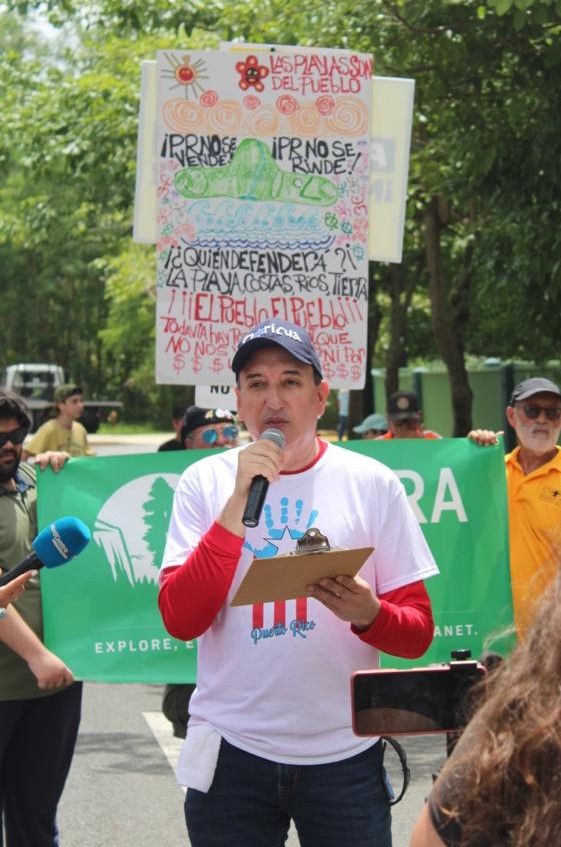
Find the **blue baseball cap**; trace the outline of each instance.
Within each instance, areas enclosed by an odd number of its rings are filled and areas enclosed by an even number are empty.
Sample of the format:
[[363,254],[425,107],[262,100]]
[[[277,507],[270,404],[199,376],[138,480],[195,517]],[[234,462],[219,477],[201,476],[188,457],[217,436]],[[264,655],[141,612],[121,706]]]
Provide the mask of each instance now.
[[355,433],[362,434],[370,431],[383,432],[387,432],[388,428],[388,424],[385,415],[373,413],[369,415],[358,425],[352,428]]
[[253,328],[241,338],[232,361],[232,369],[237,376],[250,356],[255,350],[273,345],[280,346],[296,359],[313,367],[322,378],[322,368],[308,332],[304,327],[285,321],[272,318],[264,321]]

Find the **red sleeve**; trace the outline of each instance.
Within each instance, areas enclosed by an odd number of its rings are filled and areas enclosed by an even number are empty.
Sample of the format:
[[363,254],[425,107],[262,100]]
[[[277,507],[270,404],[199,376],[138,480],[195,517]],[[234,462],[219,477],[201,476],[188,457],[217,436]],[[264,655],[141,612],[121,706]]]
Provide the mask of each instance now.
[[434,625],[430,599],[422,581],[418,581],[380,595],[381,607],[377,616],[370,628],[361,632],[352,626],[353,632],[363,641],[386,653],[408,659],[418,658],[424,654],[430,645],[434,634]]
[[167,568],[161,572],[158,604],[165,627],[172,636],[185,641],[198,637],[209,627],[220,610],[227,596],[241,553],[243,538],[239,537],[215,522],[201,540],[182,565]]

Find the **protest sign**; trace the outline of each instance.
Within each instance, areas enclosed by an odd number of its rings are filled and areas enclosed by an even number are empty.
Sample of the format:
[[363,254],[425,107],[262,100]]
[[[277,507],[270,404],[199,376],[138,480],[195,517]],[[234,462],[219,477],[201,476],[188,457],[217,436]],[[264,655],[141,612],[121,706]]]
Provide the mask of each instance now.
[[[82,518],[92,531],[92,541],[82,554],[68,565],[42,572],[46,643],[82,678],[99,681],[132,682],[181,682],[195,679],[197,646],[172,639],[164,630],[157,606],[157,582],[174,489],[184,467],[209,453],[191,450],[171,453],[140,454],[118,457],[72,459],[59,475],[48,470],[39,475],[39,526],[68,514]],[[430,442],[412,439],[391,442],[351,441],[344,446],[379,459],[397,471],[442,573],[426,583],[432,599],[436,630],[434,642],[420,663],[449,660],[452,649],[470,649],[475,657],[482,652],[487,636],[513,622],[508,567],[508,542],[504,461],[501,448],[480,448],[465,439],[446,439]],[[401,667],[413,664],[390,656],[381,656],[385,667]],[[292,538],[303,530],[288,526]],[[266,548],[266,556],[275,555],[271,543]]]
[[242,335],[261,320],[278,318],[307,326],[322,361],[324,373],[334,387],[362,388],[365,379],[368,269],[369,150],[372,58],[366,55],[336,51],[283,52],[282,47],[264,54],[211,51],[162,51],[158,53],[157,86],[158,199],[156,377],[158,382],[201,385],[233,383],[230,360]]

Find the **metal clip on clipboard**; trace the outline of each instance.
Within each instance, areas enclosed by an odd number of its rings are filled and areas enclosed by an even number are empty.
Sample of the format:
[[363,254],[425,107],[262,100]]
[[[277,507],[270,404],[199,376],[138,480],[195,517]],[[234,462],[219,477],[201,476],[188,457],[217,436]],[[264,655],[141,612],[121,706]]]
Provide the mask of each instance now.
[[325,552],[330,551],[331,547],[328,538],[322,534],[320,530],[312,526],[305,532],[301,538],[297,540],[295,554],[303,554]]

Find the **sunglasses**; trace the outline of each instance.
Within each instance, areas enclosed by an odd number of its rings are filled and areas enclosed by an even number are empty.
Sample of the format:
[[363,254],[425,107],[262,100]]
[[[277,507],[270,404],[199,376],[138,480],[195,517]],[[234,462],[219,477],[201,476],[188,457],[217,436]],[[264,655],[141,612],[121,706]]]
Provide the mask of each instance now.
[[238,428],[233,425],[229,426],[225,426],[220,429],[207,429],[201,433],[201,440],[206,444],[210,445],[215,444],[221,435],[226,441],[235,441],[238,435]]
[[531,420],[537,419],[540,415],[543,412],[548,420],[552,422],[558,421],[561,417],[561,408],[557,407],[544,407],[536,405],[522,405],[521,407],[526,417]]
[[4,447],[4,446],[9,440],[12,444],[17,445],[22,444],[27,435],[28,431],[27,427],[24,426],[17,429],[13,430],[9,432],[0,433],[0,448]]

